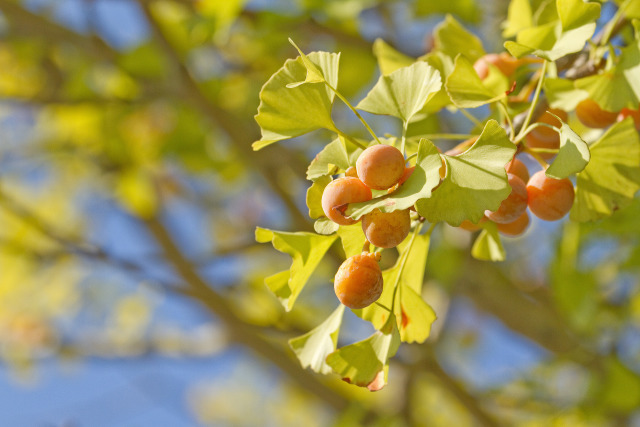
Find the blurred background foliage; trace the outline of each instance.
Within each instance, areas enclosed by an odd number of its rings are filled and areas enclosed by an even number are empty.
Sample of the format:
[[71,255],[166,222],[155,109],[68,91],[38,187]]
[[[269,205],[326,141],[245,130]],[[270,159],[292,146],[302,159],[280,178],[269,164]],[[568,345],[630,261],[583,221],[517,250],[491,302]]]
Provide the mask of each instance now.
[[[590,225],[535,222],[524,237],[507,242],[508,260],[497,264],[478,262],[469,256],[471,238],[464,230],[437,227],[427,267],[424,295],[439,316],[425,345],[403,345],[391,364],[388,387],[375,394],[302,369],[285,342],[317,325],[336,305],[331,282],[338,260],[324,260],[291,313],[287,314],[263,284],[264,277],[289,266],[287,257],[253,241],[255,226],[292,230],[312,230],[304,202],[306,165],[327,139],[321,131],[254,153],[249,145],[260,137],[254,120],[261,86],[287,59],[297,55],[286,40],[291,37],[305,50],[341,51],[340,91],[357,102],[379,75],[372,42],[379,37],[406,55],[417,57],[430,50],[433,28],[448,12],[481,37],[487,51],[502,51],[499,27],[507,14],[508,1],[237,0],[0,0],[0,352],[4,374],[1,394],[19,397],[1,404],[12,425],[41,425],[65,419],[72,425],[230,425],[619,426],[640,425],[640,202],[615,214],[611,219]],[[162,394],[153,394],[158,383],[141,381],[134,386],[152,397],[142,404],[163,409],[141,415],[134,409],[126,409],[127,392],[96,396],[92,404],[74,405],[86,396],[64,376],[85,375],[88,387],[111,387],[108,377],[100,376],[101,361],[110,361],[113,372],[132,372],[152,364],[158,373],[180,364],[180,386],[164,385]],[[33,413],[36,402],[22,387],[67,396],[61,407]],[[340,341],[352,342],[372,332],[349,312]],[[50,363],[86,368],[57,376],[55,390],[39,382]],[[459,131],[456,120],[445,112],[427,123],[432,131]],[[336,105],[334,118],[344,129],[363,136],[358,124]],[[377,117],[374,128],[389,129],[392,123]]]

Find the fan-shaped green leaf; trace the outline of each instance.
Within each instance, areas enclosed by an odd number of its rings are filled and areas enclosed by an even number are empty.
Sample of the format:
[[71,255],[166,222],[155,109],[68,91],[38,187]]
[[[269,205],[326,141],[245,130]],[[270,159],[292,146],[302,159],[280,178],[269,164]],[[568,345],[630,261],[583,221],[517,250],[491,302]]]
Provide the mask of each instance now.
[[454,18],[450,15],[447,15],[444,21],[437,26],[434,31],[434,41],[435,49],[453,58],[460,54],[466,57],[469,61],[474,62],[486,53],[479,38],[467,30]]
[[585,25],[593,23],[599,18],[601,7],[599,3],[591,2],[585,2],[582,0],[557,0],[556,2],[557,12],[561,21],[563,30],[566,31],[584,26]]
[[339,229],[339,225],[334,222],[328,218],[323,216],[317,219],[314,223],[314,231],[319,234],[324,235],[331,235]]
[[505,257],[505,251],[500,239],[497,227],[495,223],[488,221],[483,224],[483,229],[474,242],[471,253],[474,258],[487,261],[504,261]]
[[623,121],[614,125],[596,142],[590,146],[591,160],[584,170],[577,175],[577,181],[575,202],[570,214],[572,220],[581,222],[597,220],[609,216],[615,211],[630,204],[635,194],[640,188],[640,139],[631,118],[627,118]]
[[361,253],[366,240],[361,224],[357,223],[349,226],[340,226],[337,232],[338,236],[340,237],[343,249],[347,258]]
[[526,28],[533,26],[533,14],[529,0],[513,0],[509,3],[507,19],[504,23],[502,36],[506,38],[514,36],[520,31]]
[[306,203],[309,210],[309,218],[315,219],[324,216],[324,211],[321,204],[322,195],[326,186],[332,181],[332,177],[328,175],[324,175],[313,182],[313,183],[307,191],[306,196]]
[[401,285],[398,291],[398,301],[396,304],[396,311],[395,315],[398,320],[398,326],[400,333],[401,341],[410,343],[415,342],[422,343],[430,336],[431,326],[437,317],[434,311],[423,299],[416,291],[407,286]]
[[521,31],[517,34],[516,42],[508,41],[504,43],[505,48],[514,56],[518,58],[531,54],[550,61],[554,61],[566,55],[580,51],[593,34],[596,27],[596,23],[591,23],[572,29],[563,32],[562,24],[559,20],[539,26],[528,28]]
[[276,250],[291,255],[293,260],[290,270],[282,272],[265,279],[265,283],[277,296],[288,312],[293,306],[295,301],[326,252],[337,237],[336,235],[326,236],[303,232],[292,233],[268,230],[258,227],[256,231],[256,240],[260,243],[271,242]]
[[447,175],[441,183],[433,192],[431,198],[417,200],[416,206],[418,213],[432,223],[441,221],[445,221],[454,226],[460,225],[463,220],[468,219],[476,224],[484,215],[485,210],[495,211],[510,192],[504,167],[506,163],[510,161],[515,153],[516,147],[508,138],[504,129],[494,120],[489,120],[477,141],[465,152],[457,156],[442,155],[447,167]]
[[373,52],[377,60],[380,70],[383,75],[388,75],[399,69],[413,64],[416,60],[398,51],[381,39],[379,38],[373,42]]
[[590,154],[588,146],[577,133],[573,130],[557,116],[553,115],[562,123],[560,130],[560,148],[556,157],[545,173],[547,176],[558,179],[562,179],[579,172],[583,170],[589,162],[590,158]]
[[320,373],[327,374],[331,372],[331,368],[325,362],[327,355],[335,351],[337,343],[337,339],[343,316],[345,306],[341,304],[322,324],[303,335],[289,340],[289,345],[298,358],[303,368],[309,367],[314,371]]
[[306,175],[307,179],[311,180],[315,180],[328,174],[334,174],[338,172],[333,170],[334,166],[336,166],[344,172],[350,165],[349,156],[344,141],[342,137],[338,137],[324,147],[314,158],[309,165]]
[[398,69],[390,74],[381,76],[377,83],[362,101],[358,104],[357,108],[374,114],[391,115],[399,118],[405,122],[409,122],[412,117],[440,90],[442,84],[439,72],[425,62],[420,61],[409,66]]
[[366,202],[350,204],[345,214],[352,218],[357,219],[375,209],[379,209],[385,212],[407,209],[414,205],[417,200],[423,198],[430,197],[433,188],[437,186],[439,182],[439,170],[442,164],[440,156],[437,149],[433,143],[425,139],[421,139],[418,148],[418,154],[415,168],[408,180],[395,191],[389,194],[371,200]]
[[625,107],[634,109],[638,107],[638,100],[640,100],[640,41],[637,41],[622,50],[618,63],[615,68],[606,71],[600,74],[579,79],[575,81],[575,86],[588,92],[590,98],[597,102],[602,108],[608,111],[618,111]]
[[484,85],[474,68],[471,62],[460,54],[455,61],[455,66],[453,70],[446,80],[445,88],[450,97],[452,102],[458,107],[463,108],[475,108],[505,98],[506,96],[505,92],[496,93]]
[[589,97],[588,91],[583,90],[575,87],[574,81],[560,78],[546,78],[544,82],[544,92],[550,107],[567,111],[573,111],[579,102]]
[[[397,329],[393,328],[392,332],[387,334],[377,331],[370,338],[343,347],[328,355],[325,362],[347,382],[363,387],[378,390],[386,384],[386,375],[385,368],[389,358],[393,357],[397,351],[400,341]],[[381,382],[380,375],[384,376]]]
[[[322,83],[310,83],[291,88],[287,87],[288,84],[304,81],[307,75],[307,71],[300,56],[294,60],[288,59],[282,68],[275,73],[265,84],[260,93],[260,104],[255,118],[262,130],[262,138],[253,144],[254,150],[258,150],[275,142],[304,134],[319,128],[324,128],[337,131],[331,117],[331,112],[334,93]],[[327,80],[334,88],[337,84],[339,54],[320,52],[314,52],[307,55],[308,59],[320,69]]]

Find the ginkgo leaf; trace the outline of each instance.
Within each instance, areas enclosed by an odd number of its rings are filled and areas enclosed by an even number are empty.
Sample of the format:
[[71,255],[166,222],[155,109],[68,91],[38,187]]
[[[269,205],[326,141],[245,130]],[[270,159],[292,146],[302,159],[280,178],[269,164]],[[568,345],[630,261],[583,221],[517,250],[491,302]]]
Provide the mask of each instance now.
[[289,345],[298,358],[303,368],[309,367],[314,371],[320,373],[327,374],[331,372],[331,368],[326,364],[325,360],[328,355],[336,350],[337,339],[343,316],[345,306],[340,304],[336,310],[322,323],[307,333],[303,335],[289,340]]
[[395,307],[396,311],[395,316],[398,321],[398,325],[401,341],[410,343],[414,342],[423,343],[430,335],[431,326],[437,317],[434,311],[423,299],[417,292],[408,286],[402,285],[398,291],[398,300]]
[[554,61],[566,55],[580,51],[593,34],[596,27],[596,23],[591,23],[565,31],[562,28],[562,24],[559,20],[538,26],[527,28],[519,32],[516,38],[516,42],[512,41],[508,41],[504,43],[504,47],[514,56],[518,58],[531,54],[550,61]]
[[576,132],[572,130],[570,126],[565,123],[557,116],[552,114],[557,120],[561,122],[560,135],[560,147],[557,155],[553,162],[545,172],[547,176],[558,179],[562,179],[579,172],[583,170],[589,162],[590,158],[589,147]]
[[323,216],[317,219],[314,223],[314,231],[319,234],[324,235],[331,235],[339,229],[339,225],[334,222],[328,218]]
[[336,235],[326,236],[303,232],[296,233],[275,231],[257,227],[255,232],[257,242],[262,243],[271,242],[276,250],[291,255],[293,260],[290,270],[281,272],[267,278],[265,282],[281,301],[287,312],[291,309],[300,293],[325,254],[337,237]]
[[593,99],[602,108],[608,111],[619,111],[623,108],[637,109],[640,98],[640,40],[639,40],[622,49],[618,64],[613,68],[599,74],[582,78],[575,81],[576,88],[583,89],[589,94],[589,98]]
[[386,383],[386,377],[382,381],[378,378],[381,372],[385,377],[384,368],[388,363],[388,359],[394,356],[400,344],[399,334],[394,327],[391,333],[387,334],[377,331],[370,338],[340,348],[327,356],[326,363],[345,381],[358,386],[378,390]]
[[373,42],[373,53],[377,60],[380,70],[383,75],[388,75],[399,69],[413,64],[416,60],[398,51],[381,39],[379,38]]
[[533,26],[533,14],[531,8],[530,0],[511,0],[508,7],[507,20],[505,21],[502,36],[508,38],[513,36],[523,29]]
[[440,90],[442,84],[439,72],[425,62],[419,61],[409,66],[398,69],[388,75],[382,75],[376,84],[362,101],[358,104],[356,108],[375,114],[390,115],[400,118],[403,122],[408,123],[413,116]]
[[[335,94],[322,83],[312,83],[290,88],[286,85],[306,80],[307,71],[300,56],[294,60],[289,59],[265,84],[260,93],[260,104],[255,119],[261,128],[262,138],[251,146],[254,150],[258,150],[278,141],[295,137],[320,128],[336,131],[331,115],[332,104]],[[306,57],[322,70],[324,76],[334,88],[337,84],[339,54],[320,52],[312,52]]]
[[508,185],[505,164],[511,160],[517,148],[508,138],[504,129],[494,120],[489,120],[477,141],[465,152],[456,156],[441,155],[446,164],[447,174],[442,182],[433,192],[430,198],[421,199],[417,201],[416,206],[418,213],[432,223],[441,221],[445,221],[451,225],[459,226],[465,218],[476,224],[484,215],[485,210],[495,211],[509,194],[511,190]]
[[342,137],[338,137],[324,147],[315,157],[310,163],[306,173],[307,180],[315,180],[329,174],[337,173],[337,171],[332,173],[333,166],[335,166],[344,171],[350,166],[349,156],[344,141]]
[[326,186],[332,181],[331,176],[325,175],[317,179],[313,183],[307,191],[306,196],[306,203],[309,210],[309,218],[315,219],[324,216],[324,211],[321,204],[322,195]]
[[[322,69],[317,66],[310,60],[307,56],[295,43],[290,37],[288,40],[295,48],[299,53],[303,63],[307,71],[307,73],[304,81],[291,83],[287,84],[287,88],[292,88],[296,87],[305,83],[324,83],[326,80]],[[323,64],[324,67],[331,69],[333,64],[329,64],[328,68],[327,64]],[[337,63],[335,68],[337,71]]]
[[561,22],[563,31],[566,31],[584,26],[595,22],[600,16],[601,7],[599,3],[593,2],[586,2],[582,0],[557,0],[556,3],[557,12]]
[[474,242],[471,253],[474,258],[486,261],[504,261],[506,254],[500,238],[496,224],[490,221],[488,221],[483,224],[483,229]]
[[485,86],[475,70],[472,63],[460,54],[456,59],[454,69],[447,78],[445,88],[455,106],[462,108],[475,108],[505,98],[506,94],[503,92],[495,93]]
[[609,216],[615,211],[631,203],[635,194],[640,188],[640,139],[631,118],[627,118],[611,127],[599,140],[590,146],[591,160],[584,170],[577,175],[577,181],[575,201],[570,214],[572,220],[581,222],[597,220]]
[[392,193],[371,200],[366,202],[350,204],[345,213],[345,214],[356,220],[375,209],[379,209],[384,212],[407,209],[414,205],[417,200],[423,198],[430,197],[433,188],[437,186],[440,179],[439,170],[442,165],[441,159],[438,151],[433,143],[425,139],[421,139],[419,144],[416,165],[414,171],[405,183]]
[[346,258],[359,254],[363,251],[363,247],[365,243],[366,239],[360,223],[346,226],[340,226],[337,233],[340,238]]
[[442,52],[448,56],[453,58],[460,54],[466,57],[469,61],[474,62],[486,53],[479,38],[467,30],[454,18],[450,15],[447,15],[442,23],[436,26],[434,33],[434,44],[435,50]]
[[547,98],[550,108],[560,109],[564,111],[574,111],[579,102],[589,97],[589,93],[582,89],[577,88],[574,84],[574,81],[561,78],[546,78],[544,82],[544,92]]

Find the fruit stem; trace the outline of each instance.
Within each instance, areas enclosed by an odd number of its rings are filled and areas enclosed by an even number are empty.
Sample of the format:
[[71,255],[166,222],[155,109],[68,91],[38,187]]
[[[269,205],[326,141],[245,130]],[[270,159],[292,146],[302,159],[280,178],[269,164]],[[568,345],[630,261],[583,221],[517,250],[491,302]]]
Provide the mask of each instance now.
[[355,108],[352,105],[338,90],[331,85],[325,80],[324,82],[326,86],[334,92],[338,98],[344,102],[348,107],[358,118],[363,124],[378,144],[382,144],[376,135],[368,124]]
[[499,108],[507,121],[510,131],[510,137],[513,138],[515,137],[515,132],[511,118],[508,113],[508,111],[506,106],[503,101],[500,101],[497,103]]
[[545,78],[547,65],[548,61],[545,60],[543,63],[538,82],[530,108],[523,124],[520,132],[517,138],[515,138],[519,140],[525,134],[524,132],[527,128],[532,118],[535,107],[539,99],[542,86]]
[[358,141],[354,138],[340,130],[336,128],[337,133],[348,141],[355,145],[363,150],[367,148],[367,147]]
[[408,121],[403,121],[400,150],[404,158],[405,154],[405,150],[406,136],[408,125]]

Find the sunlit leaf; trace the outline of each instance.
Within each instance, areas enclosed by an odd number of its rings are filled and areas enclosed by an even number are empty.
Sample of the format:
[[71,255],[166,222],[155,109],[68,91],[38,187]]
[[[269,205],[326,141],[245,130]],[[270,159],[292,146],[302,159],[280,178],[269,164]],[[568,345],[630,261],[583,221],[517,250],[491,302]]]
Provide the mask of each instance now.
[[545,172],[547,176],[558,179],[562,179],[579,172],[583,170],[589,162],[590,158],[590,154],[588,145],[582,139],[570,126],[563,122],[559,117],[554,115],[562,124],[560,130],[560,147],[557,155],[553,162]]
[[445,87],[452,101],[457,107],[464,108],[475,108],[501,99],[507,97],[504,92],[497,93],[493,92],[486,86],[485,86],[475,70],[472,63],[462,56],[457,56],[455,63],[455,67],[453,71],[446,80]]
[[417,212],[432,223],[441,221],[445,221],[454,226],[459,226],[465,218],[476,223],[484,216],[485,210],[495,211],[510,192],[504,167],[511,159],[515,153],[516,147],[508,138],[504,129],[494,120],[489,120],[477,141],[465,152],[457,156],[442,155],[447,167],[447,175],[441,183],[433,192],[431,198],[421,199],[416,203]]
[[373,42],[373,52],[378,62],[378,65],[383,75],[388,75],[399,69],[413,64],[416,60],[398,51],[381,39],[379,38]]
[[[278,141],[301,135],[320,128],[324,128],[335,131],[335,126],[331,117],[331,112],[334,93],[322,83],[310,83],[291,88],[287,87],[288,84],[306,80],[307,71],[300,56],[294,60],[288,59],[282,68],[275,73],[265,84],[260,93],[260,104],[255,118],[262,130],[262,138],[253,144],[254,150],[258,150]],[[320,69],[327,80],[335,88],[337,84],[339,54],[320,52],[314,52],[307,55],[308,59]]]
[[[363,387],[371,387],[377,377],[383,370],[389,359],[395,355],[400,343],[399,335],[395,327],[388,335],[378,331],[370,337],[364,340],[343,347],[328,355],[325,362],[331,367],[333,371],[342,377],[347,382]],[[386,377],[381,385],[376,384],[375,389],[380,389],[386,382]]]
[[413,342],[422,343],[429,337],[431,326],[436,319],[436,314],[432,308],[423,300],[422,296],[408,286],[401,285],[398,297],[399,301],[396,306],[396,311],[395,315],[398,320],[401,339],[404,342],[412,343]]
[[560,109],[566,111],[574,111],[579,102],[589,97],[589,93],[586,91],[575,87],[574,81],[560,78],[546,78],[544,82],[544,92],[547,98],[550,108]]
[[352,218],[357,219],[375,209],[379,209],[385,212],[407,209],[414,205],[417,200],[423,198],[430,197],[433,189],[438,185],[440,179],[439,170],[442,164],[440,156],[435,145],[426,139],[422,139],[419,144],[416,166],[413,172],[407,181],[396,190],[390,194],[379,197],[366,202],[350,204],[345,214]]
[[635,194],[640,188],[640,139],[631,118],[627,118],[623,121],[614,125],[596,142],[590,146],[591,160],[584,170],[577,175],[577,181],[575,202],[570,214],[571,219],[575,221],[593,221],[609,216],[615,211],[630,204]]
[[324,177],[319,178],[315,181],[313,183],[307,191],[306,196],[306,203],[309,210],[309,218],[315,219],[324,216],[324,211],[321,204],[322,195],[326,186],[332,181],[331,176],[327,175],[322,176]]
[[319,234],[324,235],[329,235],[335,233],[339,229],[339,225],[334,222],[326,217],[319,217],[314,223],[314,231]]
[[514,36],[520,31],[526,28],[533,26],[533,16],[530,1],[528,0],[513,0],[509,3],[507,19],[503,25],[504,27],[502,36],[506,38]]
[[563,30],[566,31],[584,26],[585,25],[593,23],[599,18],[601,6],[596,2],[586,2],[582,0],[557,0],[556,2],[557,12],[561,21]]
[[310,180],[315,180],[328,174],[333,174],[338,172],[332,172],[333,167],[336,166],[342,170],[346,170],[350,165],[349,159],[344,140],[340,137],[335,139],[321,150],[310,163],[308,168],[306,177]]
[[327,374],[331,372],[331,368],[325,362],[326,356],[336,350],[337,339],[343,316],[345,306],[341,304],[322,324],[303,335],[289,340],[289,345],[296,354],[303,368],[309,367],[316,372]]
[[377,83],[362,101],[355,107],[374,114],[391,115],[397,117],[407,123],[440,89],[442,84],[439,72],[425,62],[420,61],[409,66],[398,69],[390,74],[381,76]]
[[540,26],[527,28],[520,31],[517,36],[516,42],[510,41],[505,42],[504,46],[512,55],[518,58],[531,54],[550,61],[554,61],[566,55],[580,51],[593,34],[596,27],[596,23],[591,23],[565,31],[563,31],[561,21],[555,21]]
[[307,73],[304,81],[286,84],[288,88],[293,88],[305,83],[324,83],[330,77],[325,78],[324,73],[328,71],[337,74],[339,55],[336,57],[328,57],[325,55],[323,59],[329,59],[329,61],[325,62],[318,66],[295,44],[291,38],[288,38],[289,42],[294,46],[299,53],[303,63],[307,71]]
[[483,224],[483,229],[476,239],[472,248],[471,253],[474,258],[487,261],[504,261],[505,257],[505,251],[500,239],[497,227],[495,223],[489,221]]
[[346,258],[359,254],[363,251],[363,247],[365,243],[366,239],[360,223],[346,226],[340,226],[337,233],[341,240],[342,245]]
[[293,260],[290,270],[279,273],[266,279],[265,282],[281,301],[287,311],[293,307],[295,301],[326,252],[338,236],[334,235],[326,236],[303,232],[297,233],[274,231],[258,227],[256,231],[256,240],[260,243],[271,242],[276,250],[291,255]]
[[466,57],[469,61],[474,62],[479,58],[485,54],[481,40],[476,36],[468,31],[456,20],[451,15],[447,15],[444,21],[437,26],[434,31],[434,41],[435,49],[451,57],[455,57],[460,54]]
[[618,63],[614,68],[599,74],[582,78],[575,81],[575,86],[588,92],[590,98],[597,102],[600,107],[608,111],[619,111],[625,107],[633,109],[637,109],[640,98],[640,39],[622,50]]

